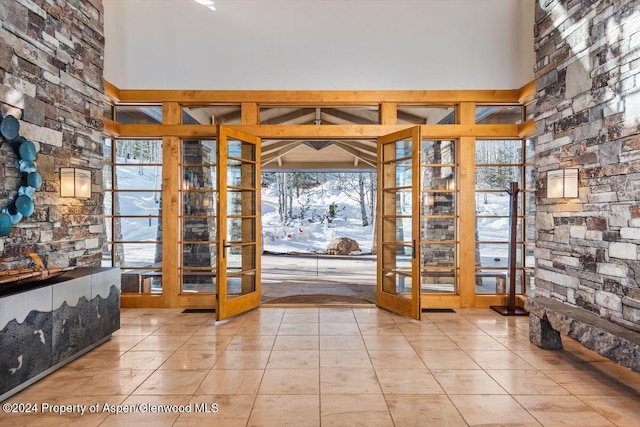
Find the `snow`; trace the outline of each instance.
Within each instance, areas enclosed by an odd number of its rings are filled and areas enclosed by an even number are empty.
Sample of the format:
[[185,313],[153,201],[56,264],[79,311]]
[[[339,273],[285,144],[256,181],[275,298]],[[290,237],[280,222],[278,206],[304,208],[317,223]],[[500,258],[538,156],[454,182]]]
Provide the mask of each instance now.
[[[332,180],[308,190],[299,198],[293,198],[293,217],[298,216],[303,206],[307,209],[306,218],[293,220],[286,224],[281,223],[278,211],[278,198],[274,187],[263,188],[262,195],[262,211],[263,245],[264,250],[273,253],[325,253],[328,245],[337,237],[348,237],[358,242],[362,253],[371,253],[373,229],[371,225],[362,226],[362,221],[359,204],[341,191]],[[336,205],[336,217],[329,223],[326,219],[322,222],[321,217],[327,215],[329,207],[332,203]]]

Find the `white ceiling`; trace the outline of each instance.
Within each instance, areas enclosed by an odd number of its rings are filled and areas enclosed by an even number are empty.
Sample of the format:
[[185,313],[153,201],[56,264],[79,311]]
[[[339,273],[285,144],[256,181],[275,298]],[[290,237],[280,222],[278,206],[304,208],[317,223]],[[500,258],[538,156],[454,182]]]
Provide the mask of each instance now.
[[190,0],[103,0],[105,12],[105,78],[120,88],[153,89],[270,89],[274,90],[441,89],[508,89],[519,88],[533,79],[533,40],[534,0],[216,0],[216,12]]

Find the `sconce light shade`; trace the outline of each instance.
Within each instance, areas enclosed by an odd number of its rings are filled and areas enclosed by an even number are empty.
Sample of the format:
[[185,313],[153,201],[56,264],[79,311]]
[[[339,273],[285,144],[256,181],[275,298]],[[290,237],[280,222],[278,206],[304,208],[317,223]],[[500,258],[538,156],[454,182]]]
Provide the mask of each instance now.
[[91,196],[91,172],[92,171],[78,168],[60,168],[60,177],[61,197],[90,198]]
[[547,198],[578,198],[578,168],[568,168],[557,170],[547,172]]

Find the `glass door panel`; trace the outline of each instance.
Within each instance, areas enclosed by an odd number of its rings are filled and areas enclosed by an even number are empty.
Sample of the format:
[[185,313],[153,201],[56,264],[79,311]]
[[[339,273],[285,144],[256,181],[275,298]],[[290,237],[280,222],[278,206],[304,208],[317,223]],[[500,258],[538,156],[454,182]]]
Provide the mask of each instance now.
[[378,185],[379,197],[378,216],[380,223],[378,231],[378,270],[377,301],[379,306],[402,315],[416,319],[420,319],[420,292],[418,254],[419,249],[416,244],[419,231],[419,214],[414,214],[413,210],[419,207],[418,173],[420,162],[420,129],[416,127],[378,138]]
[[259,306],[261,298],[258,244],[260,209],[260,187],[259,183],[260,167],[257,161],[260,157],[260,138],[221,125],[218,129],[219,151],[219,169],[218,180],[220,184],[220,192],[218,212],[220,232],[218,266],[218,300],[217,319],[221,320],[247,311]]

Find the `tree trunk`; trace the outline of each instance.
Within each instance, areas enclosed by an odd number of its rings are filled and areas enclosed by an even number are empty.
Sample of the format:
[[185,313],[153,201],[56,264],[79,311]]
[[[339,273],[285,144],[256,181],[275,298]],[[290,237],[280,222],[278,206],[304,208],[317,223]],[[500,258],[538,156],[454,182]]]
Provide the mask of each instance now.
[[359,200],[361,212],[362,220],[362,225],[363,227],[368,225],[367,213],[366,206],[366,198],[364,178],[364,173],[360,173],[358,178]]

